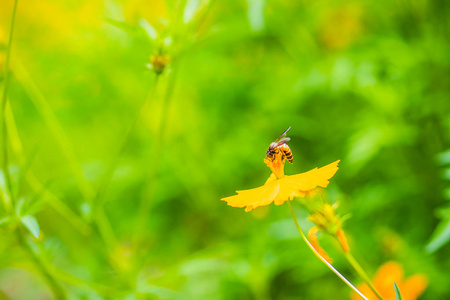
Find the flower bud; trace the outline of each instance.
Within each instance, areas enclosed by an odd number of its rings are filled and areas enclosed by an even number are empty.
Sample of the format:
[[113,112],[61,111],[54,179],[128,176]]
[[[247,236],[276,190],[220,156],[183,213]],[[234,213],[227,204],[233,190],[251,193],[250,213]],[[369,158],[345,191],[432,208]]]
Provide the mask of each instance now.
[[331,264],[333,261],[325,251],[320,245],[318,240],[317,237],[318,229],[317,227],[313,227],[309,230],[308,235],[308,237],[309,241],[313,247],[325,260]]
[[169,62],[170,60],[170,56],[161,54],[158,54],[154,56],[151,56],[150,60],[151,62],[151,67],[154,71],[158,75],[162,73]]

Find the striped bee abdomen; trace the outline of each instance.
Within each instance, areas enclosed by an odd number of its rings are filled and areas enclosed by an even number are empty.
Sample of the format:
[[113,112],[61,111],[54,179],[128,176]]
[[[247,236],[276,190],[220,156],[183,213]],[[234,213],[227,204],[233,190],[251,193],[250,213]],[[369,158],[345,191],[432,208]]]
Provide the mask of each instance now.
[[283,153],[286,159],[292,164],[293,162],[293,155],[291,150],[287,144],[284,144],[279,146],[280,149]]

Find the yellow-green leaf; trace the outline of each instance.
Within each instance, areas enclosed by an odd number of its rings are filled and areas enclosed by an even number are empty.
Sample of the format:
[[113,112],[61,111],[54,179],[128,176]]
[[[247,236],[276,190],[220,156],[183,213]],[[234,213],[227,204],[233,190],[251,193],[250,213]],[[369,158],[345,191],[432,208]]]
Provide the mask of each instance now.
[[39,225],[37,221],[33,216],[29,215],[28,215],[20,218],[21,222],[30,232],[35,238],[38,238],[40,234],[40,230]]

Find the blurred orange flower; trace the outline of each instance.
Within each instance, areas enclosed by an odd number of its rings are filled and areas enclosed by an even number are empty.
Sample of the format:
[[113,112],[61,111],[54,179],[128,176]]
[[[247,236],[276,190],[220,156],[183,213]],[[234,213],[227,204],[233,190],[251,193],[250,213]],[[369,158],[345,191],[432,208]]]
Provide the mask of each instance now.
[[[373,283],[375,287],[384,299],[385,300],[395,300],[394,282],[398,285],[403,300],[416,300],[425,290],[428,284],[428,280],[426,276],[422,274],[416,274],[404,279],[404,272],[401,264],[391,261],[383,264],[378,270],[373,279]],[[376,296],[366,284],[361,284],[356,287],[369,299],[378,299]],[[360,298],[356,293],[352,293],[352,300],[359,300]]]
[[262,206],[267,206],[273,202],[277,205],[282,205],[285,201],[290,200],[296,197],[304,197],[318,187],[327,187],[329,180],[337,172],[339,160],[320,168],[316,168],[304,173],[293,175],[284,175],[284,156],[281,154],[276,156],[273,160],[266,158],[264,161],[272,171],[271,175],[263,186],[249,190],[237,191],[237,195],[223,198],[220,200],[226,201],[229,206],[236,207],[245,207],[246,212],[250,211],[255,208]]

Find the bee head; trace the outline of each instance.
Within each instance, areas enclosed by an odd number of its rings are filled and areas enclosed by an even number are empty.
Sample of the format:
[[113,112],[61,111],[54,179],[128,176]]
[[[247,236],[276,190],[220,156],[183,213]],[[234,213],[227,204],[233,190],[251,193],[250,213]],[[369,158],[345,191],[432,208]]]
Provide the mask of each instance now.
[[273,142],[269,145],[269,147],[266,153],[267,156],[270,155],[271,152],[278,146],[277,143]]

